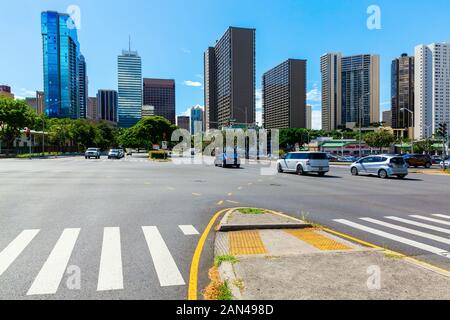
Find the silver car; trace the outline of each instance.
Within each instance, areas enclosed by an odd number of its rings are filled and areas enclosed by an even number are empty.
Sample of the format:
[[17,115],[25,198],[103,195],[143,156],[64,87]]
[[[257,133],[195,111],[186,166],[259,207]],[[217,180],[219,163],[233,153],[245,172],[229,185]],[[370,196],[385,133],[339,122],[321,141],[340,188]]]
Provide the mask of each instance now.
[[278,171],[279,173],[288,172],[295,172],[300,175],[305,175],[309,173],[316,173],[320,176],[323,176],[330,171],[329,161],[326,153],[318,152],[293,152],[289,153],[277,162]]
[[376,156],[370,156],[363,158],[356,162],[351,165],[351,172],[354,177],[361,174],[376,175],[383,179],[386,179],[395,176],[403,180],[408,174],[408,167],[406,162],[403,157],[395,155],[378,155]]

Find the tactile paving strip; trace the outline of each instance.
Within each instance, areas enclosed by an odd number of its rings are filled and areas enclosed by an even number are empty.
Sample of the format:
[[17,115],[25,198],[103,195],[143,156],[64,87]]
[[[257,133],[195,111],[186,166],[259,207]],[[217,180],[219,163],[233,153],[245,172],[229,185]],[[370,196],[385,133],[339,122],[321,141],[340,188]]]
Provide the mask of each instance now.
[[266,254],[267,251],[263,243],[258,231],[239,231],[235,232],[229,232],[229,238],[230,254],[235,256],[244,255],[251,255]]
[[303,229],[301,230],[286,230],[287,233],[311,245],[320,250],[325,251],[340,251],[353,250],[349,247],[332,239],[317,233],[318,229]]

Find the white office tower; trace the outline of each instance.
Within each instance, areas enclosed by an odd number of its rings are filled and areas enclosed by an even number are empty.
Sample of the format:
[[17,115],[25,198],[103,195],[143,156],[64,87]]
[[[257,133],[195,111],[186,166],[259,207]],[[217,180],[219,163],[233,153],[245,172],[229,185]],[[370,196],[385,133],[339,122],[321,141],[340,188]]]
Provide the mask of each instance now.
[[415,139],[424,139],[431,138],[438,128],[440,123],[450,123],[450,43],[434,43],[430,45],[420,45],[415,48],[415,59],[416,63],[415,70],[415,106],[416,110],[414,127]]

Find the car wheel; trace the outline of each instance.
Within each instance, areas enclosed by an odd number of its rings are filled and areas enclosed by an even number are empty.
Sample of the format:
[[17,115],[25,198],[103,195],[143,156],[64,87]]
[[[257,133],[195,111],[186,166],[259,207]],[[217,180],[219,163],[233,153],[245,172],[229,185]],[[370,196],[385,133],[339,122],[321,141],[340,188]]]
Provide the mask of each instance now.
[[388,177],[387,171],[385,170],[380,170],[378,174],[378,176],[382,179],[387,179]]
[[85,159],[88,159],[88,157],[85,157]]
[[398,178],[401,179],[405,179],[406,177],[406,175],[398,175]]
[[242,167],[240,165],[236,165],[236,168],[240,169],[238,168]]
[[426,163],[425,166],[425,168],[430,169],[432,165],[431,163]]
[[305,173],[303,168],[300,164],[297,168],[297,174],[300,175],[305,175]]
[[327,174],[324,172],[320,172],[318,173],[319,177],[323,177]]
[[281,164],[279,164],[278,167],[278,173],[283,173],[283,170]]
[[352,175],[354,176],[358,176],[359,174],[358,169],[355,167],[354,166],[351,170]]

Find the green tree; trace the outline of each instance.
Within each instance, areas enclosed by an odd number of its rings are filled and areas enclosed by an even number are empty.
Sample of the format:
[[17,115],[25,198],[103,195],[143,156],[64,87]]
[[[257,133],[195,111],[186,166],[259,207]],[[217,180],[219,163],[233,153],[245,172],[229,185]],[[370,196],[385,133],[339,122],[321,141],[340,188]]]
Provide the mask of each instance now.
[[387,130],[382,129],[382,130],[376,132],[372,132],[365,135],[363,139],[366,142],[369,147],[375,148],[379,148],[380,152],[382,152],[383,148],[385,148],[389,147],[396,141],[396,137],[390,132]]
[[95,140],[97,146],[102,149],[105,150],[111,147],[117,147],[118,145],[118,129],[114,127],[110,124],[108,122],[102,121],[96,125],[97,129],[97,136]]
[[140,146],[149,149],[153,143],[159,144],[163,141],[169,141],[173,132],[176,128],[176,126],[172,125],[168,120],[162,117],[158,116],[149,116],[151,117],[146,117],[139,121],[133,128],[136,141],[133,142],[139,142]]
[[20,137],[21,131],[26,127],[31,127],[36,119],[36,114],[23,100],[15,100],[10,98],[0,97],[0,138],[6,145],[6,152],[8,156],[11,149],[12,149],[16,138]]

